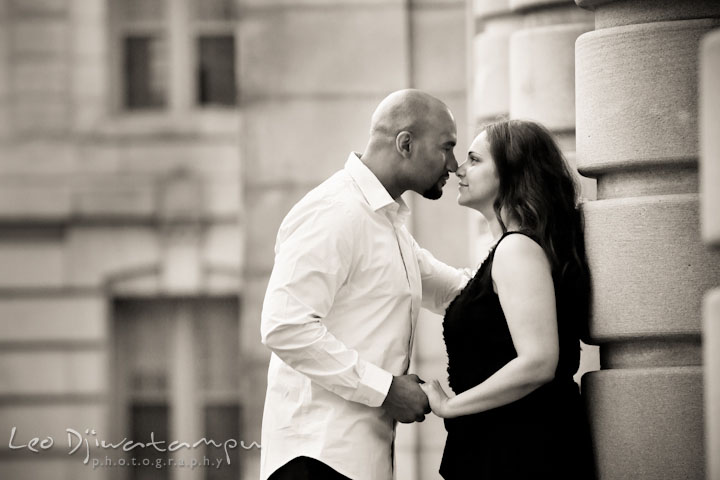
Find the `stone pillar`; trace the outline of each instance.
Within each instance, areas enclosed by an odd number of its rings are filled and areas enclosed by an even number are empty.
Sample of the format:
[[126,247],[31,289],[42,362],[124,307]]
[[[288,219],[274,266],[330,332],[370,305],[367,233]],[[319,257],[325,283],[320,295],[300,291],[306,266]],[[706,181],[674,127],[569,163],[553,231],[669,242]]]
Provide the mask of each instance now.
[[[574,70],[574,42],[579,35],[593,29],[593,15],[579,8],[571,0],[497,0],[480,2],[476,0],[475,9],[477,34],[473,44],[474,56],[473,67],[473,114],[471,121],[476,127],[472,134],[484,123],[502,117],[529,119],[544,123],[556,136],[570,164],[575,165],[575,93]],[[579,177],[583,198],[595,199],[595,181]]]
[[73,49],[73,54],[69,60],[72,79],[72,124],[76,132],[92,132],[105,117],[107,108],[106,101],[111,80],[106,67],[109,51],[105,40],[107,33],[108,4],[102,1],[90,2],[79,0],[71,0],[71,16],[73,27],[71,34],[71,42]]
[[[470,35],[470,73],[468,122],[469,126],[468,144],[472,141],[484,124],[499,118],[508,117],[510,112],[510,73],[509,60],[510,36],[522,26],[522,18],[511,11],[509,0],[474,0],[472,4],[474,21],[470,22],[472,31]],[[493,240],[482,216],[474,211],[470,213],[469,243],[471,257],[473,264],[479,263],[485,256]],[[458,157],[458,162],[463,159],[464,155]]]
[[509,0],[474,0],[475,33],[472,46],[472,90],[470,100],[472,104],[471,125],[473,126],[470,136],[474,137],[477,129],[485,122],[490,121],[498,117],[509,115],[510,90],[509,46],[511,34],[521,27],[522,19],[511,11]]
[[[512,35],[509,48],[510,92],[510,118],[528,119],[540,122],[553,132],[570,164],[575,169],[575,41],[579,35],[592,30],[594,26],[592,14],[579,8],[570,0],[511,0],[510,5],[517,15],[522,15],[523,27]],[[578,176],[584,198],[595,199],[595,181]]]
[[[700,55],[700,155],[701,224],[703,239],[708,246],[719,249],[720,243],[720,177],[720,100],[720,30],[716,30],[703,39]],[[705,400],[705,448],[708,453],[706,463],[708,480],[720,478],[720,432],[720,289],[716,281],[715,288],[707,292],[704,300],[703,333]]]
[[8,77],[8,59],[9,55],[8,42],[9,37],[8,28],[7,2],[2,0],[0,2],[0,142],[9,136],[9,118],[8,111],[10,107],[10,91]]
[[699,479],[704,477],[702,356],[700,339],[701,295],[720,280],[720,254],[706,251],[699,232],[697,157],[697,71],[699,38],[720,23],[720,4],[713,1],[647,1],[577,0],[578,5],[595,11],[596,30],[582,35],[576,42],[577,155],[580,173],[597,178],[597,201],[586,203],[586,237],[594,287],[592,339],[600,345],[601,371],[589,373],[583,381],[588,397],[600,479]]

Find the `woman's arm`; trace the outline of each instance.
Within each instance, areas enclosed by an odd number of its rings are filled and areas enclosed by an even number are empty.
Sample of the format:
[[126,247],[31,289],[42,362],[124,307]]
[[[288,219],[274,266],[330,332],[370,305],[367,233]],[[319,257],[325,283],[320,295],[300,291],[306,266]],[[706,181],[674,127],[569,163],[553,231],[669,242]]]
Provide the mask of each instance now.
[[505,405],[520,399],[553,379],[558,360],[559,350],[554,286],[549,262],[542,248],[530,238],[523,235],[510,235],[497,245],[491,275],[510,331],[517,356],[481,384],[459,395],[449,398],[435,381],[424,386],[434,413],[442,417],[449,418],[476,413]]

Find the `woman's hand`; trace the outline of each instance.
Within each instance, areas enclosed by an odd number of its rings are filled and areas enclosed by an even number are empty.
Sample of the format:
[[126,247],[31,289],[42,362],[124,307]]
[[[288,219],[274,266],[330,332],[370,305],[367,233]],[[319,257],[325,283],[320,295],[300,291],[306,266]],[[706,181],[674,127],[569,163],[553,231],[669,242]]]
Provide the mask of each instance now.
[[450,398],[443,389],[438,380],[433,380],[428,383],[422,384],[420,386],[427,396],[432,412],[439,417],[444,418],[449,418],[450,414],[448,404]]

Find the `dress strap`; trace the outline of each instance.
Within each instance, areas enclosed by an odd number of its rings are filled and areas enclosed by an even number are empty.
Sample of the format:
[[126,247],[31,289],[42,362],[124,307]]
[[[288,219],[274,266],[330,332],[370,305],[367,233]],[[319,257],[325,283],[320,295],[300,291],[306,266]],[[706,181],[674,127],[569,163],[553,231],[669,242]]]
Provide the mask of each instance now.
[[515,230],[517,231],[509,231],[505,232],[495,244],[495,245],[493,249],[497,247],[502,240],[508,236],[514,234],[520,234],[526,236],[532,240],[537,243],[538,241],[535,237],[535,236],[528,233],[520,230]]
[[497,247],[503,239],[510,235],[515,234],[520,234],[525,236],[529,238],[535,242],[539,244],[538,240],[532,235],[523,231],[509,231],[505,232],[495,244],[492,248],[489,256],[494,258],[495,251]]

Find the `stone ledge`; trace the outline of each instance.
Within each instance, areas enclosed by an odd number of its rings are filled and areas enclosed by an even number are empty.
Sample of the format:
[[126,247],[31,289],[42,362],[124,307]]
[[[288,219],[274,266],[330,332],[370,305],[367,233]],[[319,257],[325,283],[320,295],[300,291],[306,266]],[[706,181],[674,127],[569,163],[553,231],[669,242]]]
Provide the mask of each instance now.
[[[161,190],[157,180],[148,175],[122,175],[89,177],[84,180],[55,176],[0,176],[0,225],[44,224],[61,225],[84,224],[142,224],[159,225],[164,221],[160,205]],[[201,184],[206,191],[204,201],[199,210],[199,221],[204,224],[237,222],[240,211],[240,190],[239,179],[235,181],[209,177],[202,179]]]
[[41,395],[80,394],[98,394],[105,393],[108,387],[107,364],[107,352],[97,349],[92,350],[60,351],[25,351],[4,352],[0,354],[0,374],[3,379],[3,395]]
[[105,305],[106,299],[101,296],[94,297],[86,296],[69,296],[67,297],[39,297],[15,299],[0,299],[0,316],[3,320],[0,324],[0,337],[3,343],[10,342],[24,342],[103,341],[107,340],[107,331]]

